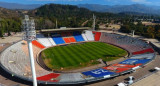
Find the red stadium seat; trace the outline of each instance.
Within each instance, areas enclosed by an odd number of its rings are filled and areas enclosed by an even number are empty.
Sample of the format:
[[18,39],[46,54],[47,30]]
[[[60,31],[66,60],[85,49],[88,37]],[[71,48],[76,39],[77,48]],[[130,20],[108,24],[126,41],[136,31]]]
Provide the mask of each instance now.
[[100,40],[101,32],[93,32],[95,35],[95,41],[99,41]]
[[35,40],[31,42],[33,43],[32,44],[42,49],[46,47],[44,46],[37,41]]
[[142,64],[131,65],[123,64],[113,64],[113,65],[105,67],[102,68],[104,69],[114,71],[117,73],[123,72],[129,70],[134,67],[142,65]]
[[63,38],[65,42],[66,43],[70,43],[70,42],[69,38]]
[[112,66],[120,67],[131,68],[142,65],[142,64],[131,65],[125,64],[113,64]]
[[70,42],[76,42],[75,38],[73,37],[68,38],[70,39]]
[[130,70],[130,68],[117,68],[116,74],[117,73],[123,72],[129,70]]
[[154,50],[151,48],[144,50],[131,53],[134,55],[146,53],[150,52],[148,53],[154,53]]
[[60,74],[54,73],[50,73],[50,74],[39,77],[37,77],[37,80],[44,81],[56,82],[60,81],[55,78],[57,78],[61,75]]

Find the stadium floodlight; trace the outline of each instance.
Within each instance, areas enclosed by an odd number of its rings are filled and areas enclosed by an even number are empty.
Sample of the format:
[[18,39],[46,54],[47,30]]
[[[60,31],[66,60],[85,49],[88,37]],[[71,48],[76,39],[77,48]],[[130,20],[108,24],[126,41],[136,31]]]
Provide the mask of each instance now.
[[134,37],[135,31],[136,30],[131,30],[132,32],[132,37]]
[[96,17],[93,13],[93,30],[95,30],[95,25]]
[[32,72],[33,86],[37,86],[36,72],[35,69],[34,59],[32,45],[32,41],[36,39],[36,37],[35,24],[33,19],[30,20],[28,15],[25,15],[25,19],[21,21],[23,22],[22,23],[24,31],[24,35],[23,39],[27,41],[28,45],[28,47],[30,59],[31,68]]

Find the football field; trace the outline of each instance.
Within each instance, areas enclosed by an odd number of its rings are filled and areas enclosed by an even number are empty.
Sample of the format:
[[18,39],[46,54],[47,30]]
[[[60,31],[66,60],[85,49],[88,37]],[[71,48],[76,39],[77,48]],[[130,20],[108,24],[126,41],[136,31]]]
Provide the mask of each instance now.
[[46,49],[47,50],[42,51],[42,57],[44,61],[44,62],[49,68],[54,69],[58,69],[56,70],[63,69],[72,69],[82,67],[98,64],[99,62],[96,60],[102,58],[105,61],[109,61],[113,60],[118,59],[126,55],[127,55],[127,51],[124,50],[115,46],[100,42],[86,42],[88,43],[78,44],[72,44],[65,46],[58,46]]

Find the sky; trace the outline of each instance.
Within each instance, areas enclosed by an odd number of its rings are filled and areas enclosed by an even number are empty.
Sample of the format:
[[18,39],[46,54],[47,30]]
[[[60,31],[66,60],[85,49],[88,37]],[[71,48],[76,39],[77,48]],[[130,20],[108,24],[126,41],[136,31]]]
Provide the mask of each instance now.
[[[153,5],[160,6],[160,0],[5,0],[5,2],[14,3],[29,4],[45,4],[49,3],[64,4],[69,4],[73,5],[80,4],[94,4],[109,5],[123,5],[138,4]],[[4,2],[4,0],[0,0],[0,1]]]

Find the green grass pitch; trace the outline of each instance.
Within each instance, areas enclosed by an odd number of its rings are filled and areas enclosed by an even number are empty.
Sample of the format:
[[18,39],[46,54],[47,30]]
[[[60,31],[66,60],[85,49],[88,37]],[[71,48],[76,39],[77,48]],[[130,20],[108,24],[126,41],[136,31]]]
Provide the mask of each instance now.
[[71,69],[83,67],[97,64],[100,63],[96,60],[100,58],[104,60],[105,61],[109,61],[113,60],[118,59],[128,54],[127,53],[125,50],[124,50],[115,46],[100,42],[86,42],[88,43],[78,44],[73,44],[65,46],[58,46],[46,49],[47,50],[42,51],[42,57],[44,61],[44,62],[48,67],[52,69],[56,69],[58,70],[63,68],[64,69]]

